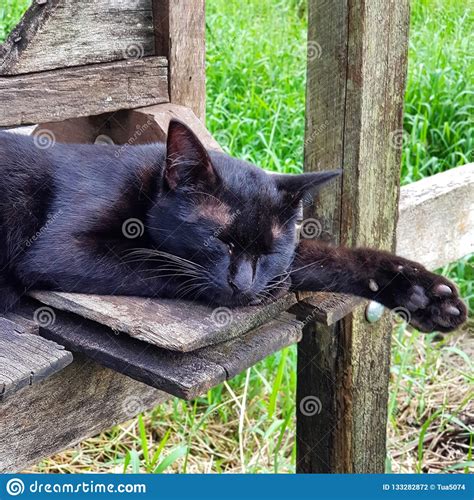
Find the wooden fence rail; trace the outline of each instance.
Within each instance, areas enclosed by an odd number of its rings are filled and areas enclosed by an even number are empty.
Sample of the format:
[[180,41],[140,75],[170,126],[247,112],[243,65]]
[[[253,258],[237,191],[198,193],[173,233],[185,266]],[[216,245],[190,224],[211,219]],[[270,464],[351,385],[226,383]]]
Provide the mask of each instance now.
[[397,253],[404,257],[420,262],[428,268],[434,270],[474,252],[474,163],[470,163],[424,179],[406,186],[402,187],[399,206],[399,219],[397,227]]

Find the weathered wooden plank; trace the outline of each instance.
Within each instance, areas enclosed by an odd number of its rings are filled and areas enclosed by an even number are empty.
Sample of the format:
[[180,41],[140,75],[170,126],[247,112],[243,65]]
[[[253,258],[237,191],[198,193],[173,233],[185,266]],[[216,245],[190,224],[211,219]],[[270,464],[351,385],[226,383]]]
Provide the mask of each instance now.
[[34,127],[21,127],[8,130],[16,133],[33,134],[37,135],[46,130],[53,134],[57,142],[88,144],[94,144],[98,136],[106,136],[111,139],[114,144],[131,146],[156,142],[166,142],[168,127],[171,118],[176,118],[187,124],[196,134],[207,149],[222,151],[219,145],[202,123],[190,109],[179,105],[168,103],[161,104],[132,110],[122,110],[111,113],[104,113],[99,115],[69,119],[58,122],[46,122]]
[[401,188],[399,211],[399,221],[397,227],[397,253],[402,256],[420,262],[430,269],[435,269],[455,261],[464,256],[474,252],[474,162],[426,178]]
[[348,314],[358,305],[362,303],[363,299],[351,295],[330,293],[326,292],[317,292],[305,296],[294,308],[300,308],[300,314],[303,314],[307,321],[317,321],[322,324],[329,326],[344,318]]
[[[131,378],[99,365],[94,359],[93,351],[88,351],[89,358],[76,353],[74,363],[37,386],[36,390],[24,389],[0,404],[0,426],[2,433],[0,444],[0,473],[15,472],[50,455],[104,430],[166,400],[170,396]],[[202,364],[212,364],[214,358],[219,361],[225,372],[223,380],[232,376],[274,351],[298,341],[301,334],[301,325],[285,315],[279,320],[251,332],[243,337],[218,346],[197,351],[192,356],[200,358]],[[115,338],[114,350],[125,338],[127,342],[142,343],[122,335]],[[68,314],[60,312],[53,326],[58,325]],[[81,339],[90,338],[91,330],[87,329]],[[96,329],[101,330],[106,328],[96,324],[91,337]],[[160,349],[150,346],[146,346],[147,351]],[[191,354],[173,354],[185,358]],[[82,318],[81,323],[92,323]],[[49,326],[44,332],[52,333]],[[99,343],[105,339],[101,334]],[[224,360],[219,355],[226,355]]]
[[22,326],[5,318],[0,318],[0,401],[26,386],[38,383],[59,371],[72,362],[72,354],[56,343],[28,333]]
[[155,54],[168,57],[170,67],[169,82],[170,102],[191,108],[198,118],[204,122],[205,116],[206,89],[205,84],[205,0],[153,0],[153,14],[155,30]]
[[179,105],[171,103],[164,103],[158,105],[135,110],[135,112],[143,114],[153,120],[162,130],[166,136],[168,129],[169,123],[172,118],[178,119],[190,127],[206,148],[211,150],[222,151],[221,145],[216,141],[202,122],[189,107]]
[[[185,399],[191,399],[203,393],[226,379],[226,372],[220,365],[202,359],[191,353],[180,353],[158,348],[119,332],[115,332],[108,327],[72,314],[56,311],[53,322],[41,329],[40,334],[44,337],[58,342],[74,352],[83,354],[105,366],[155,388]],[[30,309],[32,315],[35,309]]]
[[74,66],[78,66],[124,59],[136,59],[154,54],[154,37],[151,0],[114,1],[106,0],[82,1],[46,0],[41,2],[34,2],[18,25],[14,29],[4,44],[0,46],[0,75],[8,75],[29,73]]
[[149,299],[137,297],[105,296],[36,291],[31,293],[34,298],[52,307],[74,313],[107,326],[116,331],[126,333],[132,337],[169,350],[186,352],[231,339],[263,324],[289,308],[297,301],[292,293],[264,306],[252,306],[234,309],[222,308],[213,309],[203,305],[191,302],[160,299]]
[[[331,190],[326,189],[318,204],[318,209],[309,209],[305,216],[318,219],[328,239],[345,244],[393,249],[397,210],[400,150],[391,146],[394,134],[402,131],[402,108],[405,79],[409,13],[408,0],[328,2],[324,0],[309,0],[309,35],[307,94],[307,122],[305,148],[305,168],[310,171],[344,166],[343,180]],[[388,389],[390,340],[391,329],[386,318],[370,326],[366,321],[359,306],[354,313],[331,327],[308,321],[298,351],[297,426],[297,471],[302,472],[384,472],[386,415]]]
[[14,323],[18,326],[21,327],[24,332],[34,335],[39,335],[39,326],[38,322],[35,322],[34,319],[30,318],[29,319],[22,316],[13,311],[9,311],[2,316],[6,319]]
[[63,370],[46,380],[31,388],[24,388],[0,404],[0,473],[20,471],[44,458],[73,445],[88,437],[95,435],[146,410],[168,399],[168,395],[107,368],[102,367],[90,359],[75,354],[74,362]]
[[[41,328],[40,334],[46,338],[62,344],[75,353],[83,354],[108,367],[146,384],[181,398],[189,400],[199,396],[218,384],[248,368],[268,355],[298,341],[301,335],[301,324],[288,314],[272,321],[238,338],[192,352],[184,353],[165,350],[117,332],[95,322],[61,311],[57,311],[53,322]],[[24,314],[34,314],[34,307],[28,306],[23,309]]]
[[296,320],[294,315],[287,313],[282,313],[273,320],[262,326],[232,340],[204,348],[194,352],[197,356],[201,357],[207,361],[217,363],[225,369],[228,379],[236,375],[249,368],[267,356],[283,348],[300,341],[302,336],[302,323]]
[[51,71],[20,76],[0,77],[0,126],[10,126],[63,120],[69,118],[91,115],[156,104],[168,101],[167,60],[161,57],[149,57],[141,59]]

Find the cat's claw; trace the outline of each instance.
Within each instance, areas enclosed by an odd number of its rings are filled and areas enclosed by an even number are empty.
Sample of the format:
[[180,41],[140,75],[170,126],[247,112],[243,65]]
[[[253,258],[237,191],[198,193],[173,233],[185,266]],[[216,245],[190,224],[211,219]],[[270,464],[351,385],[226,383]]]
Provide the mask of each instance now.
[[433,291],[436,295],[443,296],[451,296],[453,293],[452,288],[448,286],[443,284],[438,284],[440,285],[436,285],[433,289]]
[[461,314],[460,310],[457,308],[451,305],[449,305],[445,307],[445,309],[446,313],[451,315],[458,316]]

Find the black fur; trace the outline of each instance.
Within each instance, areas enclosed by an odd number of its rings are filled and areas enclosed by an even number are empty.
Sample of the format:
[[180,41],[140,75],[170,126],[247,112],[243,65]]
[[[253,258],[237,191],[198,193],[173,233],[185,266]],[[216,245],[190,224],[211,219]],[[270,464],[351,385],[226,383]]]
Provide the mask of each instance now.
[[[295,249],[295,224],[299,199],[340,173],[336,171],[295,176],[287,175],[271,176],[255,166],[219,153],[206,151],[194,134],[181,122],[171,121],[167,143],[131,147],[54,144],[50,149],[38,148],[33,138],[0,132],[0,309],[9,309],[28,289],[37,288],[74,292],[175,298],[180,297],[228,307],[259,303],[282,293],[290,288],[341,291],[367,296],[367,279],[377,275],[364,258],[347,249],[340,255],[334,249],[321,247],[317,242],[306,242]],[[442,321],[434,322],[430,313],[416,326],[453,328],[465,319],[465,307],[455,300],[447,326]],[[379,301],[390,307],[404,304],[397,300],[397,289],[380,295]],[[377,265],[385,267],[392,256]],[[355,274],[345,270],[356,268]],[[455,287],[449,284],[455,297]]]

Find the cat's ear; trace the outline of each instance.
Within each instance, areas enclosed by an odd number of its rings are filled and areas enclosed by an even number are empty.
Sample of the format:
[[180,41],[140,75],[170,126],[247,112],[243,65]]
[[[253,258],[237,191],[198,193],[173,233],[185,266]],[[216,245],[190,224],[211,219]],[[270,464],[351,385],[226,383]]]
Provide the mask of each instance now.
[[327,171],[306,173],[302,174],[280,174],[272,176],[275,180],[278,189],[284,193],[286,202],[291,205],[296,207],[305,195],[312,195],[324,184],[332,179],[341,175],[343,170],[341,169]]
[[167,140],[167,155],[164,173],[163,177],[166,187],[171,190],[175,190],[179,187],[190,186],[211,187],[215,185],[217,176],[208,153],[200,141],[191,129],[178,120],[172,119],[169,125]]

